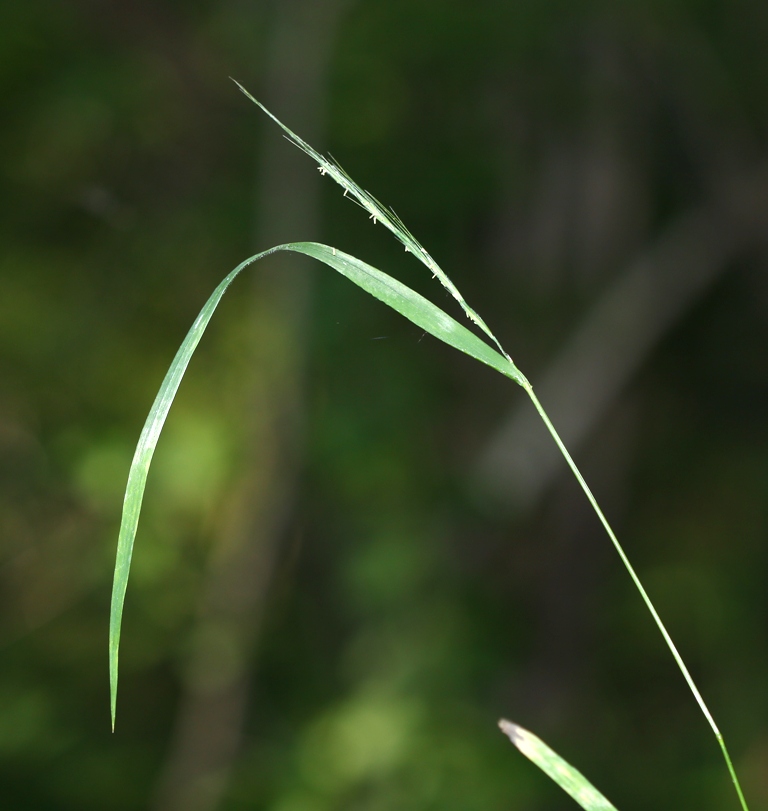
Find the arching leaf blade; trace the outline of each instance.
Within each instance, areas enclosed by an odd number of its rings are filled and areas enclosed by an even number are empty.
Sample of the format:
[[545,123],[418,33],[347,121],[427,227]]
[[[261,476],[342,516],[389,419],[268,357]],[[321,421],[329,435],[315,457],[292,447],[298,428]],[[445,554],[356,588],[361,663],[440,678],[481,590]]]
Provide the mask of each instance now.
[[135,538],[150,464],[164,423],[190,360],[219,302],[231,283],[245,267],[277,249],[271,249],[246,260],[235,268],[216,288],[200,312],[176,354],[160,387],[143,427],[129,471],[119,532],[110,611],[109,648],[110,696],[112,730],[115,726],[119,644],[123,609]]
[[245,267],[270,254],[280,251],[291,251],[314,258],[328,265],[438,339],[493,368],[525,387],[528,383],[514,364],[425,298],[388,275],[352,256],[320,243],[302,242],[278,246],[249,258],[236,267],[216,288],[200,312],[176,354],[163,381],[143,427],[129,471],[119,532],[110,611],[109,646],[110,698],[112,726],[114,731],[116,712],[119,648],[123,610],[134,545],[148,473],[158,440],[171,406],[192,356],[211,318],[228,287]]

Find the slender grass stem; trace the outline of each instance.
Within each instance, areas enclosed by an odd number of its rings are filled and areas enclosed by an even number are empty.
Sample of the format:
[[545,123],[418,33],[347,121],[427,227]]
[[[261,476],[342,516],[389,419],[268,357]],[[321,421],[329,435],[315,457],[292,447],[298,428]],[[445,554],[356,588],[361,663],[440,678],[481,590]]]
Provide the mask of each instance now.
[[748,807],[724,740],[688,669],[640,580],[597,501],[534,392],[532,386],[528,383],[523,386],[586,496],[607,533],[619,556],[654,620],[696,701],[709,724],[719,744],[743,811],[749,811]]

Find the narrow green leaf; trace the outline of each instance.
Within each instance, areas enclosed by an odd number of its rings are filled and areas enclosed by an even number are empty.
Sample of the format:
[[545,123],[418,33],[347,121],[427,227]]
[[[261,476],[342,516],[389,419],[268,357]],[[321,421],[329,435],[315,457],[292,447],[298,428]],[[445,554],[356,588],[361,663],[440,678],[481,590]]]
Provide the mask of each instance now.
[[429,301],[395,279],[350,255],[318,243],[304,242],[281,245],[249,258],[239,265],[220,283],[202,309],[180,347],[164,379],[142,430],[130,469],[125,493],[114,574],[110,616],[109,645],[109,663],[112,729],[115,724],[118,675],[118,655],[123,609],[133,549],[148,472],[159,437],[174,398],[190,360],[220,300],[231,283],[244,268],[262,258],[278,251],[291,251],[304,254],[325,263],[438,339],[495,369],[525,387],[529,384],[514,364]]
[[517,748],[575,800],[585,811],[618,811],[584,776],[547,746],[541,739],[521,727],[503,719],[498,722],[500,728]]
[[317,259],[331,266],[359,286],[394,309],[430,334],[470,356],[490,366],[524,387],[528,385],[527,380],[512,362],[425,298],[390,276],[352,256],[322,244],[305,242],[283,246],[289,250],[295,250]]
[[123,608],[133,549],[148,472],[159,436],[174,398],[190,360],[220,300],[231,283],[245,267],[278,249],[275,248],[249,258],[235,268],[217,287],[197,317],[179,349],[163,381],[143,427],[131,465],[125,492],[115,565],[110,613],[109,642],[109,662],[112,729],[115,725],[117,686],[118,678],[118,655]]

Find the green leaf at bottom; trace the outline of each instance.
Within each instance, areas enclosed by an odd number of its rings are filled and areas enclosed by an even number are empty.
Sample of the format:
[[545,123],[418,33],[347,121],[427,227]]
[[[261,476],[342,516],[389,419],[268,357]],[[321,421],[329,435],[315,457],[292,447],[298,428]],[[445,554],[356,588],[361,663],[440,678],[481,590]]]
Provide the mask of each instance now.
[[503,719],[498,722],[500,728],[517,748],[523,754],[544,772],[576,801],[585,811],[618,811],[615,807],[578,771],[558,755],[536,736],[523,728]]

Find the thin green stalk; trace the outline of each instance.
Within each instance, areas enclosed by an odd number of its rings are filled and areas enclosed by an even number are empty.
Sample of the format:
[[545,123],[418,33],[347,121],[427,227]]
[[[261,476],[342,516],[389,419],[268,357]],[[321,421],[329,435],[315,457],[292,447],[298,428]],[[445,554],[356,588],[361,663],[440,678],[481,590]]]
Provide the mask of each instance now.
[[714,733],[720,747],[730,775],[741,804],[743,811],[749,811],[748,807],[724,740],[690,673],[652,602],[593,494],[535,394],[531,385],[527,382],[523,385],[532,402],[581,487],[606,531],[620,558],[653,618],[694,697]]

